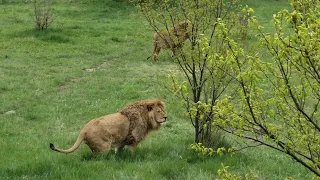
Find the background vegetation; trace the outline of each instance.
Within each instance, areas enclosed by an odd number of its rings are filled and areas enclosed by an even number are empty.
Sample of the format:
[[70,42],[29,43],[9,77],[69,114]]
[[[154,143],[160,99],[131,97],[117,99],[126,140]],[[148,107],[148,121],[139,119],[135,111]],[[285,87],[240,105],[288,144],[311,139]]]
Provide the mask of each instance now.
[[[212,179],[217,177],[217,171],[222,163],[230,166],[229,171],[236,174],[242,175],[251,171],[261,179],[283,179],[289,176],[299,179],[307,179],[311,177],[310,173],[300,165],[293,163],[291,159],[272,150],[263,148],[251,149],[229,156],[204,157],[192,151],[189,145],[193,142],[193,131],[180,101],[163,88],[162,83],[167,80],[167,74],[177,71],[177,67],[170,61],[170,52],[161,52],[158,64],[146,59],[152,54],[152,37],[153,31],[141,15],[128,2],[111,0],[101,1],[86,1],[58,0],[53,2],[51,12],[54,20],[46,31],[39,31],[34,28],[34,21],[32,3],[25,1],[0,1],[0,137],[0,179],[142,179]],[[120,155],[102,154],[93,159],[89,148],[83,145],[73,154],[63,155],[49,150],[49,143],[54,142],[60,147],[69,147],[75,140],[80,130],[86,122],[93,118],[117,111],[129,102],[155,97],[164,99],[168,107],[168,121],[160,131],[152,133],[137,149],[136,154],[132,155],[127,151]],[[276,1],[268,0],[259,1],[247,0],[241,2],[255,9],[256,14],[267,29],[271,24],[272,14],[288,6],[285,0]]]

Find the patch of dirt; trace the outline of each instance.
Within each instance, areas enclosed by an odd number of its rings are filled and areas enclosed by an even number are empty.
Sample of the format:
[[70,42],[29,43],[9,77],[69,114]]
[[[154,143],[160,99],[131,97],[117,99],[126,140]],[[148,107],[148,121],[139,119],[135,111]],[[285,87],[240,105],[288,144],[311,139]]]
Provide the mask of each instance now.
[[90,69],[85,69],[85,72],[88,73],[94,72],[98,69],[94,68],[88,68]]
[[100,69],[105,63],[103,63],[99,65],[95,68],[91,68],[85,69],[82,77],[79,77],[73,78],[69,81],[64,83],[63,85],[59,86],[59,89],[64,89],[71,85],[71,84],[76,83],[80,81],[81,81],[81,79],[87,75]]

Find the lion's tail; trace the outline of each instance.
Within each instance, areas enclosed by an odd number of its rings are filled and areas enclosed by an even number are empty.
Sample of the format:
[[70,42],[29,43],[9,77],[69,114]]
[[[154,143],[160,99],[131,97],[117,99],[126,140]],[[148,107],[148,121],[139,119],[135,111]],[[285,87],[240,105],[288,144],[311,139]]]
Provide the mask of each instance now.
[[50,144],[50,148],[55,151],[68,154],[68,153],[72,153],[73,152],[79,147],[83,140],[85,136],[85,133],[83,132],[81,132],[76,141],[74,145],[70,148],[66,150],[59,149],[55,147],[51,142]]

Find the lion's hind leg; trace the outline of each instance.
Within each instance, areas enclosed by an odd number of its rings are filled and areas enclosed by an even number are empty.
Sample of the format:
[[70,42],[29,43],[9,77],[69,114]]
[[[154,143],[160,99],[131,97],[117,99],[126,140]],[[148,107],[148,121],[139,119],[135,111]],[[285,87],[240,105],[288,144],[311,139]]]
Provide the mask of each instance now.
[[104,140],[100,140],[98,141],[92,142],[89,144],[88,142],[88,144],[90,148],[93,153],[104,152],[109,152],[111,148],[112,142],[108,140],[109,141]]
[[100,152],[109,152],[111,148],[112,142],[108,141],[104,141],[100,146]]

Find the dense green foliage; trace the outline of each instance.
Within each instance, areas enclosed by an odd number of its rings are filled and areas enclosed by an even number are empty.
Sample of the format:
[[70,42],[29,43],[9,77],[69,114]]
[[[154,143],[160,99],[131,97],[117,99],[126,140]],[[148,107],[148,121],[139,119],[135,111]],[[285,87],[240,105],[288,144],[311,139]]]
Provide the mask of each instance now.
[[[316,175],[320,177],[320,148],[319,144],[320,140],[320,98],[319,94],[320,90],[320,60],[319,51],[320,23],[319,19],[320,1],[307,1],[293,0],[291,4],[293,9],[291,12],[287,10],[282,10],[274,16],[274,24],[276,31],[275,35],[270,35],[264,32],[255,18],[252,19],[259,32],[259,36],[264,46],[266,46],[273,58],[267,62],[260,59],[258,53],[248,53],[241,48],[231,38],[229,40],[228,29],[221,23],[221,30],[223,35],[227,38],[229,51],[226,60],[231,63],[232,75],[239,84],[239,90],[237,96],[232,96],[220,101],[216,107],[217,109],[214,125],[220,127],[226,131],[242,138],[248,139],[256,145],[264,145],[285,153],[304,166]],[[248,13],[253,12],[251,9],[247,9]],[[271,87],[266,90],[266,86]]]
[[[185,112],[178,99],[168,92],[160,82],[167,81],[167,73],[179,72],[175,64],[171,62],[169,53],[163,52],[160,62],[156,64],[146,58],[152,54],[152,38],[153,30],[138,12],[124,0],[56,0],[52,5],[54,20],[48,30],[41,32],[34,29],[34,16],[31,1],[11,0],[0,0],[0,140],[0,179],[194,179],[215,179],[221,163],[230,166],[228,172],[242,176],[252,171],[259,179],[283,179],[289,176],[299,179],[307,179],[311,177],[310,173],[297,164],[292,164],[290,159],[273,150],[262,148],[248,150],[229,156],[215,156],[207,158],[197,154],[189,147],[193,140],[193,130],[185,116]],[[70,147],[75,140],[81,128],[91,119],[117,111],[130,102],[154,97],[161,98],[167,103],[168,121],[160,131],[152,133],[137,149],[136,154],[132,155],[127,151],[120,155],[116,155],[112,152],[93,158],[90,149],[82,144],[74,154],[65,155],[54,152],[48,147],[51,141],[63,148]],[[287,7],[286,3],[280,1],[270,4],[270,0],[260,1],[245,1],[257,7],[261,4],[272,6],[272,11],[261,11],[260,16],[269,24],[268,18],[281,7]]]

